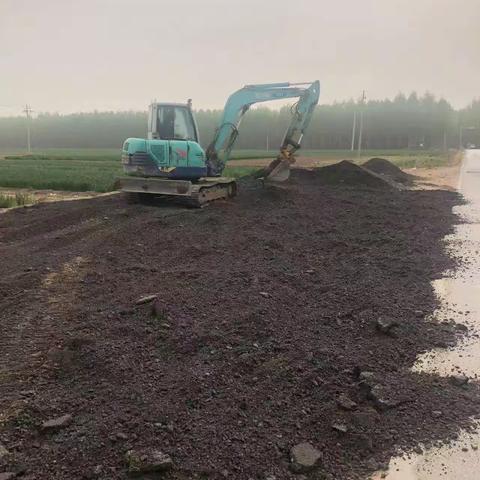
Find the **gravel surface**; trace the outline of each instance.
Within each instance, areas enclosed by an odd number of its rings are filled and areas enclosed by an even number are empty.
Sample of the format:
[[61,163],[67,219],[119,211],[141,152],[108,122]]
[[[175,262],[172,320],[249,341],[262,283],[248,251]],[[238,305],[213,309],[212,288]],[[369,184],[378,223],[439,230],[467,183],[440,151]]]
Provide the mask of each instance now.
[[[195,211],[179,206],[128,205],[121,195],[12,210],[0,216],[0,443],[9,454],[0,455],[0,472],[22,473],[22,479],[120,479],[141,468],[161,468],[160,479],[302,479],[361,479],[386,463],[397,450],[453,439],[479,409],[479,397],[474,383],[460,386],[437,376],[408,372],[417,354],[438,345],[452,344],[463,330],[447,322],[437,325],[427,319],[437,305],[430,282],[456,263],[445,254],[443,239],[457,220],[451,209],[460,199],[455,193],[441,191],[402,191],[369,183],[331,185],[332,171],[324,183],[321,172],[294,172],[288,186],[263,188],[254,181],[244,181],[238,198]],[[290,459],[308,444],[309,451],[301,459],[310,469],[297,474]]]

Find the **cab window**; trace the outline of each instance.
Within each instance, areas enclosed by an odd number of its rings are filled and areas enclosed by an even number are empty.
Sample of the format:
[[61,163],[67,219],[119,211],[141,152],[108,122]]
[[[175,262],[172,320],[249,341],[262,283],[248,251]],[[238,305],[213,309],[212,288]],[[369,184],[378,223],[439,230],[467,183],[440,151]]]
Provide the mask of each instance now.
[[196,138],[192,115],[186,107],[170,106],[159,106],[158,111],[158,115],[157,128],[160,139],[172,140],[174,139],[183,140],[196,140]]

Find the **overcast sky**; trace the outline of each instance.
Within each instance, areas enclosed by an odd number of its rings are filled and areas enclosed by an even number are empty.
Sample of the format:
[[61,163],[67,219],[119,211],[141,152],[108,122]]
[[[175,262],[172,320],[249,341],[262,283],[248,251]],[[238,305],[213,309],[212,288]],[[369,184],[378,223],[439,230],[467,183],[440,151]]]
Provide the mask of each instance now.
[[27,101],[37,111],[71,111],[145,109],[151,99],[182,102],[191,97],[196,108],[222,107],[228,94],[247,83],[313,80],[319,78],[322,85],[321,103],[358,97],[365,88],[368,98],[392,97],[400,91],[429,91],[448,100],[456,107],[464,106],[480,94],[480,0],[115,0],[0,0],[0,115],[17,113]]

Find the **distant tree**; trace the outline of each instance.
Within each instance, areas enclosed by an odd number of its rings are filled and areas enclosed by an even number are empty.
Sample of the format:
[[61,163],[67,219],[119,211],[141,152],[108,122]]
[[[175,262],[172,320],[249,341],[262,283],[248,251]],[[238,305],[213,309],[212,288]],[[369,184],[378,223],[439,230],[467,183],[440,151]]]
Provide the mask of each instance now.
[[[370,100],[364,107],[364,146],[373,149],[394,149],[423,146],[428,147],[442,147],[446,139],[448,146],[457,146],[459,126],[474,126],[477,130],[468,131],[471,138],[480,144],[480,99],[476,99],[465,109],[456,112],[444,98],[437,99],[429,92],[420,97],[414,91],[407,96],[401,92],[392,100]],[[79,148],[83,147],[98,148],[109,147],[119,148],[127,137],[146,137],[147,112],[96,112],[66,115],[42,113],[32,120],[32,143],[35,148]],[[354,114],[360,110],[358,102],[351,100],[317,107],[303,145],[307,149],[350,149]],[[275,149],[279,146],[290,119],[290,106],[281,107],[278,111],[262,107],[249,110],[242,122],[236,148],[247,149]],[[21,117],[0,118],[0,151],[10,148],[21,148],[25,146],[25,119]],[[212,138],[222,115],[221,110],[197,110],[196,116],[199,127],[202,145],[206,146]]]

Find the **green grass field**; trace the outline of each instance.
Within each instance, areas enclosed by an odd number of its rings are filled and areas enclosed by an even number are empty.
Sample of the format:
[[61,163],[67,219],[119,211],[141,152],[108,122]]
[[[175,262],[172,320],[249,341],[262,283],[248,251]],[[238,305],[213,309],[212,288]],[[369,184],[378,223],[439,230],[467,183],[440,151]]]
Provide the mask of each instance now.
[[[112,190],[115,178],[123,174],[120,162],[120,153],[118,149],[48,149],[35,151],[32,155],[27,156],[15,151],[0,153],[0,187],[43,189],[71,191],[86,191],[107,192]],[[404,168],[413,167],[430,167],[448,164],[447,156],[436,152],[396,150],[398,151],[365,151],[359,162],[375,156],[381,156]],[[256,168],[235,166],[235,159],[268,158],[276,156],[274,151],[258,150],[238,150],[233,153],[233,157],[231,162],[224,172],[225,176],[231,176],[237,178],[252,172]],[[326,163],[337,160],[352,158],[352,152],[341,150],[325,150],[321,151],[309,150],[300,152],[302,156],[324,159]],[[355,154],[353,158],[357,161]]]

